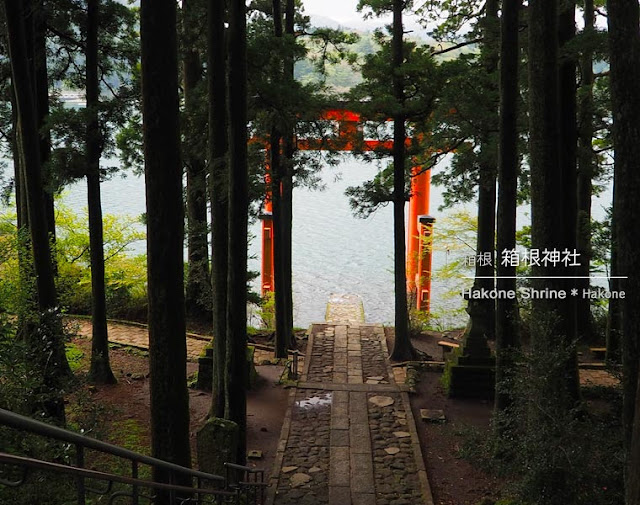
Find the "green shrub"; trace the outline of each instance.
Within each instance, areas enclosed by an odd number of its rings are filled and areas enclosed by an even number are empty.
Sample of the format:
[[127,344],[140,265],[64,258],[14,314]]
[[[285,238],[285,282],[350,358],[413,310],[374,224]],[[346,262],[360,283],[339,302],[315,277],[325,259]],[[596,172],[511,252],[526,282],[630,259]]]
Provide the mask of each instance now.
[[624,502],[623,489],[623,450],[619,392],[610,392],[606,397],[610,407],[606,412],[590,410],[588,404],[583,402],[575,403],[564,384],[570,350],[561,348],[554,341],[538,342],[533,349],[513,357],[517,365],[514,371],[501,386],[509,390],[514,400],[511,408],[494,419],[494,424],[501,427],[501,437],[494,431],[489,435],[469,432],[461,454],[508,478],[510,482],[506,493],[522,505],[607,505]]

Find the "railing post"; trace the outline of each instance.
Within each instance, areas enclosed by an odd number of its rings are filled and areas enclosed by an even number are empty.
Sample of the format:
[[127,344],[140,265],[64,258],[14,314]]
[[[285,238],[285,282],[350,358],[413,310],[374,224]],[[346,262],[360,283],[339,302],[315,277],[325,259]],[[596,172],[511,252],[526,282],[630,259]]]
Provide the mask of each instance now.
[[[78,475],[77,480],[77,501],[78,505],[86,505],[85,490],[85,484],[84,477]],[[80,444],[76,444],[76,466],[79,468],[84,468],[84,447]]]
[[[173,488],[169,492],[169,503],[172,505],[176,502],[176,492]],[[175,484],[174,472],[171,468],[171,470],[169,470],[169,484],[173,485],[174,484]]]
[[[139,496],[138,485],[134,484],[132,487],[132,505],[139,505]],[[132,459],[132,478],[138,479],[138,462]]]

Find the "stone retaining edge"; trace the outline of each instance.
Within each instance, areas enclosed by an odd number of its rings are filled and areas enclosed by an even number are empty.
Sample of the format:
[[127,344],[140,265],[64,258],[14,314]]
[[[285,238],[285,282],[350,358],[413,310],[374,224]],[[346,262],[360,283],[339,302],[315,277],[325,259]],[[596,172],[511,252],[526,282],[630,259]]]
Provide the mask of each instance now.
[[271,474],[269,478],[269,486],[267,490],[266,503],[265,505],[272,505],[274,504],[283,461],[289,436],[293,407],[294,406],[297,388],[293,387],[289,394],[287,409],[283,423],[277,449],[272,468]]

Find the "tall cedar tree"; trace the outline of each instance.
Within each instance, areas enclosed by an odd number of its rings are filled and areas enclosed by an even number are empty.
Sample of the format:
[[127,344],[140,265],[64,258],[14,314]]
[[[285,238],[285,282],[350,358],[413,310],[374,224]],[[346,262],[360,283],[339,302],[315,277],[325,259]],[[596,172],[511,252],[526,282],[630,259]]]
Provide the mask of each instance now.
[[640,233],[637,223],[640,218],[640,203],[637,197],[640,187],[640,173],[637,169],[637,163],[640,158],[640,96],[637,92],[637,85],[640,80],[640,62],[639,9],[638,2],[619,0],[607,1],[611,69],[610,79],[613,117],[613,136],[615,153],[617,241],[618,253],[618,274],[629,278],[621,279],[620,286],[626,294],[622,307],[623,339],[623,380],[624,400],[623,415],[625,439],[629,453],[626,481],[628,505],[640,503],[640,407],[637,403],[638,371],[640,324],[640,272],[638,272]]
[[27,11],[25,2],[6,0],[5,5],[12,76],[19,129],[19,154],[21,161],[23,194],[27,209],[34,269],[36,277],[36,285],[38,308],[42,315],[41,322],[46,337],[43,341],[39,335],[26,335],[36,363],[42,374],[43,384],[50,394],[43,406],[46,414],[61,423],[65,421],[64,403],[60,394],[61,386],[60,379],[70,373],[64,349],[63,334],[60,322],[55,314],[57,298],[44,202],[40,149],[40,143],[35,102],[35,82],[29,56],[26,35],[26,27]]
[[[282,153],[282,143],[283,135],[281,122],[278,117],[274,122],[270,134],[270,177],[271,185],[272,217],[274,225],[274,294],[275,316],[275,357],[286,358],[290,341],[286,323],[286,264],[285,260],[286,232],[284,228],[285,220],[283,214],[285,203],[283,199],[282,189],[284,180],[286,177]],[[274,36],[279,39],[283,38],[282,0],[273,0],[272,4],[274,31]],[[284,66],[277,58],[274,63],[274,76],[278,79],[284,79]]]
[[[295,339],[293,333],[293,300],[292,277],[292,244],[294,168],[294,118],[289,117],[285,126],[283,142],[284,166],[284,176],[282,190],[282,222],[281,227],[285,237],[284,252],[284,262],[285,306],[286,310],[285,317],[286,339],[289,347],[295,346]],[[289,43],[293,45],[295,38],[295,0],[286,0],[285,7],[285,37],[289,38]],[[284,79],[293,89],[294,79],[294,56],[292,52],[287,52],[284,59]]]
[[[497,238],[497,252],[516,249],[516,238],[517,183],[519,163],[517,122],[518,114],[519,82],[518,76],[519,62],[519,13],[521,6],[521,0],[503,0],[502,12],[500,62],[500,129],[498,181]],[[496,386],[495,405],[497,412],[509,407],[511,403],[509,392],[503,384],[510,367],[510,356],[515,348],[519,346],[518,311],[517,300],[501,298],[496,301]],[[497,289],[503,291],[516,291],[516,267],[497,261]]]
[[[497,143],[498,117],[496,107],[490,107],[486,130],[482,135],[479,160],[478,193],[478,209],[477,254],[493,251],[495,242],[496,210]],[[488,299],[471,299],[467,309],[471,319],[465,343],[465,355],[483,357],[491,355],[486,339],[493,339],[495,332],[495,301]],[[489,87],[486,91],[486,95],[491,102],[497,96],[495,88],[497,84],[495,77],[498,69],[499,45],[499,19],[498,15],[499,1],[489,0],[485,4],[485,14],[482,30],[484,40],[482,45],[481,58],[487,77],[486,81]],[[493,262],[486,263],[478,261],[476,265],[474,286],[475,290],[487,289],[492,290],[495,284]]]
[[[606,339],[606,346],[607,350],[606,357],[607,361],[620,363],[624,345],[622,341],[622,301],[617,299],[609,299],[607,318]],[[617,233],[618,233],[618,195],[621,187],[618,181],[618,171],[614,169],[613,186],[613,199],[611,217],[611,243],[610,268],[612,277],[609,281],[610,291],[620,291],[621,287],[620,280],[616,277],[620,276],[619,270]]]
[[[27,42],[28,46],[33,42],[33,59],[36,93],[37,122],[40,135],[40,154],[42,166],[46,165],[50,158],[51,152],[51,137],[47,122],[50,110],[49,103],[49,80],[47,62],[46,29],[47,31],[46,4],[43,0],[31,0],[31,12],[27,19],[31,16],[33,20],[28,22],[33,28],[33,37]],[[50,175],[43,171],[44,195],[44,202],[47,227],[51,242],[55,243],[56,231],[55,227],[54,190]],[[52,258],[55,274],[56,264],[55,254]]]
[[414,359],[417,354],[410,340],[408,314],[406,279],[405,215],[405,172],[406,156],[405,145],[406,133],[405,116],[402,110],[405,102],[404,81],[400,68],[404,62],[403,46],[404,34],[402,17],[404,6],[404,0],[393,0],[392,48],[393,92],[398,112],[393,115],[394,134],[393,157],[394,176],[393,195],[394,262],[395,302],[395,338],[391,358],[400,361]]
[[213,309],[214,357],[211,417],[223,417],[225,413],[226,385],[227,309],[229,217],[228,189],[229,169],[227,157],[228,152],[227,109],[227,84],[225,34],[225,0],[208,2],[208,55],[209,139],[208,147],[212,232],[212,266],[211,273]]
[[247,232],[249,199],[248,194],[247,117],[247,52],[246,29],[246,8],[244,0],[230,0],[229,9],[229,164],[232,168],[229,175],[229,229],[227,319],[227,408],[225,417],[236,423],[239,428],[239,438],[237,462],[244,463],[246,456],[246,394],[248,383],[248,369],[246,355],[247,333],[247,293],[246,289],[247,277],[247,251],[248,237]]
[[211,313],[211,308],[205,305],[209,299],[210,284],[208,242],[206,167],[204,154],[198,141],[201,137],[196,134],[195,120],[200,103],[200,96],[198,92],[202,79],[203,70],[199,50],[197,45],[198,25],[197,21],[201,11],[201,2],[197,0],[186,0],[182,2],[183,64],[183,83],[186,119],[189,129],[185,139],[184,161],[186,174],[188,267],[185,294],[186,311],[189,316],[199,320],[205,320]]
[[103,242],[103,227],[100,182],[100,163],[102,143],[98,112],[100,104],[99,97],[98,39],[100,0],[88,0],[87,5],[86,73],[86,101],[87,121],[86,144],[87,176],[87,189],[90,244],[90,260],[92,295],[92,352],[88,380],[95,384],[108,384],[117,382],[110,367],[106,308],[105,273]]
[[[278,118],[272,129],[270,137],[271,169],[271,187],[274,229],[274,263],[276,339],[276,357],[287,357],[287,349],[294,345],[293,332],[292,265],[292,207],[293,185],[293,126],[290,118]],[[273,0],[274,36],[281,38],[285,36],[295,38],[294,29],[295,6],[293,0],[287,0],[285,6],[285,21],[283,30],[282,13],[282,0]],[[276,69],[275,75],[285,82],[294,80],[293,54],[288,53],[284,55],[281,68]]]
[[[143,128],[147,214],[149,333],[152,456],[184,466],[190,467],[189,410],[186,376],[186,336],[184,298],[183,259],[184,215],[182,195],[182,166],[180,158],[180,144],[176,18],[176,4],[174,0],[142,0],[140,13],[142,80]],[[154,469],[154,481],[168,482],[171,476],[163,469]],[[168,504],[168,496],[160,496],[159,504]]]
[[[578,163],[577,186],[576,249],[580,255],[580,267],[576,269],[577,276],[582,278],[576,279],[576,287],[581,291],[589,287],[589,282],[591,255],[591,200],[593,191],[592,182],[595,165],[595,158],[592,145],[594,133],[594,112],[593,89],[594,83],[593,60],[593,49],[587,44],[582,51],[580,62],[581,81],[580,85],[578,109],[578,146],[577,159]],[[586,297],[578,297],[576,301],[576,335],[578,339],[590,343],[592,330],[590,300]],[[584,0],[583,11],[584,29],[583,33],[588,40],[595,34],[594,15],[594,0]],[[607,348],[608,355],[611,350],[609,344]]]
[[[560,101],[560,91],[558,65],[558,6],[556,0],[535,0],[529,4],[529,92],[530,138],[529,142],[531,181],[532,235],[532,248],[540,250],[559,250],[566,244],[566,235],[571,227],[567,226],[567,211],[564,204],[566,179],[560,157],[559,136],[561,132],[559,113]],[[550,350],[555,349],[570,356],[576,356],[572,349],[571,324],[567,300],[543,299],[534,299],[532,305],[532,337],[534,342]],[[577,366],[568,363],[561,372],[562,377],[554,377],[550,374],[547,380],[550,390],[546,393],[555,395],[559,391],[566,391],[573,399],[578,396]],[[561,268],[542,264],[533,269],[533,275],[547,277],[535,280],[534,287],[538,289],[565,290],[567,285]]]
[[[575,36],[575,0],[565,0],[559,4],[558,35],[559,51],[559,160],[562,177],[563,196],[562,201],[562,217],[563,241],[558,244],[559,249],[572,251],[576,250],[577,230],[577,154],[578,133],[577,128],[577,63],[570,45]],[[570,296],[564,303],[568,343],[576,341],[576,322],[577,297]],[[576,399],[579,395],[579,381],[577,359],[577,352],[572,352],[566,369],[574,376],[570,379],[570,386],[574,388],[572,394]],[[575,279],[570,278],[576,275],[576,268],[565,268],[565,275],[571,277],[564,282],[567,291],[575,287]],[[585,261],[581,258],[578,262]]]

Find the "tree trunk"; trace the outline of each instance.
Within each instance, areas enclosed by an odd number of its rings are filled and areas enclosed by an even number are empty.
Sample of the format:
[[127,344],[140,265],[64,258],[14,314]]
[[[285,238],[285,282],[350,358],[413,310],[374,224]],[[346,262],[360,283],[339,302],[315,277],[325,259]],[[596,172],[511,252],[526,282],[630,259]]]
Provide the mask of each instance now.
[[[494,132],[498,129],[497,107],[490,107],[491,118],[487,123],[487,131],[483,132],[479,168],[478,201],[478,222],[476,252],[480,255],[494,250],[496,221],[496,193],[497,139]],[[465,337],[464,356],[485,358],[491,355],[486,341],[495,337],[496,306],[494,299],[469,299],[467,311],[471,318],[468,332]],[[498,0],[488,0],[485,5],[485,14],[483,31],[482,60],[486,75],[487,88],[485,92],[488,101],[497,96],[494,78],[498,69],[499,47]],[[476,261],[475,279],[473,289],[478,290],[485,289],[491,291],[495,287],[493,262]]]
[[[555,0],[537,0],[529,5],[529,79],[530,145],[532,232],[532,248],[539,250],[541,255],[545,249],[551,251],[561,249],[566,243],[565,226],[567,215],[564,200],[571,197],[566,195],[564,185],[567,181],[561,162],[558,140],[561,133],[559,111],[561,105],[559,100],[560,92],[558,66],[558,7]],[[571,335],[571,327],[567,300],[543,298],[532,300],[532,343],[544,352],[556,352],[575,357]],[[546,382],[549,389],[545,394],[559,398],[565,394],[575,399],[578,393],[577,368],[572,364],[547,375]],[[544,279],[534,279],[533,288],[541,290],[547,288],[557,292],[566,291],[568,285],[562,277],[565,271],[557,264],[541,262],[539,266],[532,268],[533,275]]]
[[[580,63],[581,79],[578,127],[578,149],[577,158],[578,164],[577,197],[576,249],[580,256],[580,267],[576,267],[576,275],[586,279],[576,279],[576,286],[580,293],[589,287],[590,266],[591,256],[591,209],[592,183],[595,161],[592,144],[594,130],[593,123],[594,106],[593,101],[593,55],[588,45],[583,50]],[[576,335],[579,341],[590,342],[592,335],[592,322],[589,298],[580,296],[576,300]],[[594,33],[594,0],[585,0],[583,16],[585,26],[584,34],[590,38]]]
[[[284,175],[282,189],[282,229],[284,233],[284,277],[285,285],[284,289],[285,305],[285,324],[286,338],[289,348],[296,346],[293,331],[292,247],[293,193],[294,184],[293,180],[294,172],[294,123],[297,118],[287,118],[283,141],[284,167]],[[295,19],[295,5],[294,0],[286,0],[285,9],[285,33],[291,45],[295,43],[294,23]],[[295,84],[294,77],[294,61],[292,52],[288,52],[284,60],[284,78],[292,88]]]
[[98,35],[100,0],[88,0],[87,5],[86,75],[86,106],[88,117],[86,139],[87,183],[90,247],[90,261],[92,292],[92,348],[91,363],[88,377],[90,382],[96,384],[111,384],[117,382],[110,368],[106,308],[105,273],[103,242],[103,229],[100,184],[100,162],[102,147],[102,138],[98,116],[99,100]]
[[[497,237],[497,258],[502,250],[513,250],[516,245],[516,225],[517,187],[519,164],[517,119],[518,115],[519,81],[519,13],[521,6],[521,0],[504,0],[502,8],[500,90],[500,139],[498,181]],[[518,308],[516,299],[499,298],[496,303],[496,384],[495,407],[497,411],[503,411],[511,406],[512,400],[510,392],[505,388],[504,383],[511,371],[513,351],[519,347]],[[497,261],[497,289],[501,291],[516,291],[516,267]]]
[[286,289],[285,274],[285,232],[282,228],[283,219],[282,214],[282,178],[283,174],[281,144],[282,136],[277,125],[273,126],[270,135],[270,156],[272,217],[274,224],[274,294],[275,316],[275,358],[286,358],[289,344],[286,328],[286,298],[285,293]]
[[[149,338],[152,456],[184,466],[190,466],[189,424],[189,406],[186,379],[186,342],[183,257],[184,217],[182,194],[182,166],[180,158],[180,143],[176,25],[176,3],[172,0],[142,0],[140,14],[142,69],[143,125],[147,211],[148,288],[149,306]],[[166,470],[156,469],[152,478],[159,482],[169,482],[170,476]],[[168,504],[168,496],[162,493],[158,503]]]
[[394,246],[395,320],[395,336],[391,359],[399,361],[411,360],[416,357],[416,352],[411,343],[409,332],[406,277],[405,219],[404,211],[405,203],[405,167],[406,159],[405,142],[406,134],[404,109],[404,81],[399,69],[404,64],[403,37],[403,0],[393,0],[393,17],[392,56],[393,78],[393,91],[398,111],[393,116],[394,132],[393,159],[394,175],[393,212]]
[[44,387],[50,391],[49,398],[43,406],[47,415],[63,423],[65,419],[64,404],[61,395],[61,378],[71,374],[65,353],[62,328],[60,320],[56,315],[57,299],[46,218],[42,197],[43,191],[37,113],[35,106],[35,86],[30,66],[26,38],[24,2],[5,0],[5,7],[12,72],[12,79],[15,90],[24,186],[24,195],[26,199],[36,282],[37,298],[44,332],[48,337],[44,343],[40,338],[29,338],[29,343],[42,373]]
[[[25,16],[25,33],[30,72],[33,82],[35,97],[35,106],[40,144],[40,156],[43,185],[43,193],[42,197],[50,241],[55,242],[55,226],[54,191],[51,172],[46,167],[51,151],[51,140],[49,130],[46,125],[46,121],[49,114],[49,94],[46,47],[46,22],[44,0],[24,0]],[[53,251],[52,260],[55,277],[57,267],[55,254]]]
[[[578,139],[576,115],[576,78],[577,64],[569,49],[569,45],[575,36],[575,0],[566,1],[559,6],[558,43],[563,55],[559,62],[559,160],[562,177],[562,241],[556,246],[563,250],[576,251],[577,207],[577,143]],[[576,322],[577,297],[568,296],[564,303],[567,344],[572,347],[567,363],[568,387],[573,397],[578,399],[580,395],[577,351],[575,347],[577,320]],[[563,268],[565,276],[572,277],[579,275],[574,267]],[[568,294],[575,286],[575,279],[565,279],[565,288]]]
[[209,125],[209,157],[212,233],[212,268],[211,272],[213,311],[214,361],[211,417],[223,417],[225,412],[226,392],[227,304],[228,248],[229,231],[228,224],[228,189],[229,167],[227,159],[228,146],[227,115],[227,82],[225,38],[225,1],[209,2],[208,13],[208,65]]
[[[618,261],[618,275],[628,277],[620,280],[620,289],[625,292],[625,298],[622,302],[623,389],[624,393],[623,418],[626,448],[631,456],[637,454],[637,449],[631,445],[633,430],[639,419],[635,416],[639,361],[640,312],[636,309],[640,304],[640,271],[638,273],[640,233],[637,223],[640,218],[640,201],[637,196],[640,191],[640,173],[637,169],[637,163],[640,158],[640,96],[637,92],[637,84],[640,80],[640,58],[639,11],[638,1],[610,0],[607,2],[610,48],[610,83],[613,119],[613,137],[615,153],[615,187],[616,208],[615,212]],[[627,492],[627,504],[638,505],[637,477],[640,472],[637,458],[629,456],[626,476]]]
[[[290,345],[290,332],[288,325],[287,289],[290,285],[290,272],[287,280],[287,238],[291,231],[287,229],[287,204],[283,189],[284,184],[287,177],[286,168],[286,155],[283,157],[283,137],[281,121],[280,117],[274,117],[274,123],[270,135],[270,154],[272,213],[272,217],[274,225],[274,273],[275,333],[275,357],[280,358],[287,358],[287,350]],[[281,0],[273,0],[272,5],[275,37],[282,39],[283,35],[283,28],[281,6]],[[277,80],[287,78],[284,74],[284,66],[278,60],[273,70]]]
[[[211,316],[211,307],[209,306],[210,284],[208,241],[206,169],[204,155],[196,140],[197,134],[195,125],[191,124],[185,140],[185,159],[187,190],[187,227],[188,259],[185,303],[187,315],[202,322]],[[184,51],[183,62],[185,111],[187,122],[192,122],[200,105],[196,91],[202,79],[202,66],[199,52],[195,47],[193,23],[200,12],[196,9],[199,3],[192,0],[186,0],[182,2]]]
[[[633,424],[631,432],[631,444],[628,453],[627,462],[626,483],[626,498],[625,503],[628,505],[640,505],[640,422],[636,421],[640,418],[640,403],[635,405],[635,413],[634,417],[636,420]],[[636,397],[640,396],[640,379],[636,391]]]
[[[608,305],[608,309],[606,327],[606,361],[613,363],[620,363],[622,359],[622,300],[615,298],[610,298]],[[620,290],[620,279],[616,278],[619,274],[617,235],[617,229],[618,199],[616,196],[619,190],[619,185],[616,181],[616,175],[614,170],[613,194],[613,198],[610,229],[611,227],[611,243],[610,272],[609,287],[612,292]]]
[[234,112],[230,114],[229,129],[229,164],[233,168],[229,178],[229,256],[227,318],[227,358],[228,408],[226,417],[237,424],[239,428],[239,439],[237,461],[242,464],[246,457],[246,394],[248,379],[248,370],[246,356],[247,332],[247,315],[246,311],[247,297],[247,245],[248,203],[247,116],[247,81],[246,8],[244,0],[231,0],[229,11],[229,110]]

